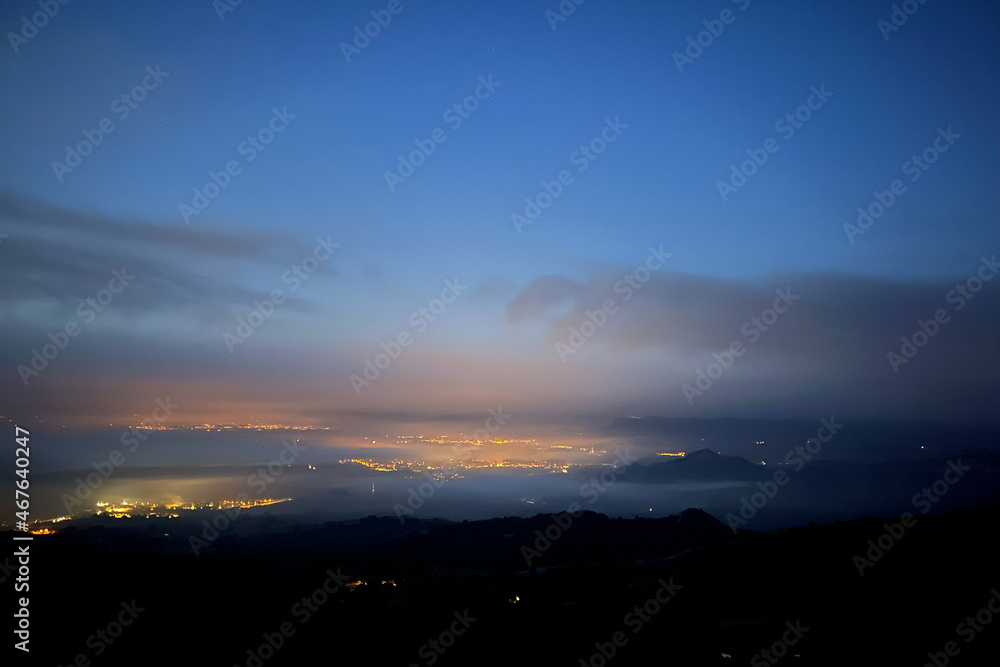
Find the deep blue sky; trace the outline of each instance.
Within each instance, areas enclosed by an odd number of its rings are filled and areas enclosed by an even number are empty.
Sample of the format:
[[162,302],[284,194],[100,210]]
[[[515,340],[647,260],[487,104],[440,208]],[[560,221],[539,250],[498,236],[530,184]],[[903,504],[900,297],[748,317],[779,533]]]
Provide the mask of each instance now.
[[[617,2],[589,0],[553,32],[545,15],[557,1],[507,3],[414,0],[349,64],[339,49],[383,2],[244,2],[220,21],[209,0],[164,3],[70,3],[15,54],[7,42],[0,51],[1,187],[10,203],[0,218],[8,252],[53,239],[14,205],[49,206],[38,218],[83,214],[71,245],[99,253],[73,270],[92,270],[93,289],[76,273],[9,265],[3,280],[39,287],[31,293],[8,289],[1,312],[12,333],[4,383],[29,392],[24,405],[46,405],[64,384],[24,388],[14,368],[68,319],[114,265],[133,263],[132,244],[114,250],[84,224],[95,219],[185,228],[177,234],[218,233],[220,249],[227,238],[262,239],[257,255],[181,257],[151,241],[144,257],[203,277],[202,302],[185,304],[156,292],[173,279],[164,275],[127,294],[47,372],[114,377],[109,396],[146,374],[152,396],[179,381],[244,387],[251,376],[303,391],[318,412],[332,409],[449,411],[456,396],[474,413],[516,395],[533,408],[565,390],[555,409],[672,413],[688,410],[679,386],[739,334],[739,325],[771,303],[773,289],[793,283],[825,285],[812,325],[744,363],[705,408],[708,414],[821,410],[820,404],[905,415],[934,399],[933,383],[981,389],[983,357],[965,343],[993,333],[971,315],[924,355],[925,367],[901,382],[884,361],[889,347],[942,304],[949,285],[974,273],[982,256],[998,252],[998,13],[994,2],[928,2],[886,41],[875,23],[890,16],[892,3],[749,2]],[[307,255],[320,234],[342,244],[322,276],[295,294],[302,301],[231,356],[219,338],[249,311],[250,297],[203,293],[219,283],[266,295],[291,263]],[[381,395],[355,396],[346,378],[406,326],[407,316],[458,275],[473,293],[413,348]],[[674,254],[642,304],[621,317],[567,366],[556,357],[552,345],[655,246]],[[939,127],[950,127],[962,137],[856,244],[848,244],[842,225],[900,174],[902,163],[931,144]],[[609,116],[630,127],[534,224],[517,234],[509,217],[570,162],[571,153],[597,135]],[[237,154],[237,144],[266,124],[276,106],[297,118],[188,226],[177,207]],[[50,164],[110,113],[109,104],[157,65],[170,75],[60,184]],[[782,147],[728,202],[721,202],[715,183],[772,136]],[[382,174],[439,126],[449,138],[406,182],[390,193]],[[671,56],[728,7],[737,19],[681,74]],[[459,129],[450,129],[441,114],[491,75],[503,85]],[[782,139],[773,126],[823,84],[834,95],[791,139]],[[625,335],[634,330],[666,331],[679,322],[704,329],[704,345]],[[5,34],[38,7],[19,0],[0,11]],[[214,390],[205,394],[274,407],[279,399]],[[877,365],[878,396],[910,392],[872,407],[867,368]],[[995,291],[974,316],[995,325]],[[941,409],[939,417],[982,418],[967,406]],[[823,395],[792,407],[785,400],[821,387]],[[776,383],[762,404],[760,382]],[[518,320],[521,305],[543,303]]]

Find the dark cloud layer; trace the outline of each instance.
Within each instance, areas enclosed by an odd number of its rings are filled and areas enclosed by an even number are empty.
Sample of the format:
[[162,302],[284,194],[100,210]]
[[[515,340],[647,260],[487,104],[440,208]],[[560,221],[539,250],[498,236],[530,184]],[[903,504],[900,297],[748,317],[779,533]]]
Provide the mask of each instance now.
[[[615,299],[618,309],[580,351],[569,356],[570,363],[584,363],[588,352],[625,355],[652,351],[665,355],[664,383],[677,386],[672,398],[683,398],[677,382],[693,384],[697,374],[737,341],[746,350],[711,389],[695,401],[698,406],[723,404],[740,412],[763,401],[801,406],[806,396],[813,395],[819,411],[823,405],[855,406],[867,402],[896,414],[910,412],[917,416],[930,404],[937,403],[936,414],[951,413],[955,418],[994,419],[991,403],[998,397],[997,372],[1000,362],[996,341],[1000,338],[1000,277],[979,284],[978,268],[996,263],[993,254],[971,260],[968,275],[942,281],[913,283],[846,275],[814,274],[775,275],[750,284],[671,272],[657,273],[628,301],[613,289],[620,276],[608,272],[581,283],[559,276],[544,276],[527,285],[508,305],[508,318],[514,323],[531,316],[547,324],[550,343],[568,343],[572,329],[579,329],[606,299]],[[889,352],[903,356],[903,340],[920,331],[919,321],[936,332],[911,360],[890,364]],[[966,298],[958,288],[969,281],[982,289]],[[775,304],[788,310],[766,325]],[[933,324],[935,313],[944,310],[947,323]],[[682,411],[692,407],[681,400],[675,408]]]
[[[114,307],[132,319],[147,313],[159,314],[182,313],[206,325],[230,319],[230,305],[245,305],[266,295],[231,278],[222,280],[210,274],[229,276],[252,263],[268,262],[280,266],[305,253],[288,234],[231,232],[127,221],[60,208],[28,198],[0,193],[0,228],[6,235],[0,268],[0,310],[33,300],[55,301],[71,312],[83,300],[106,288],[116,270],[136,277],[115,300]],[[293,310],[308,310],[308,303],[291,298],[286,306]]]
[[100,214],[83,212],[51,205],[43,201],[0,191],[0,222],[20,231],[29,227],[37,233],[58,232],[62,236],[73,236],[135,243],[144,246],[170,247],[199,254],[242,259],[256,259],[264,256],[272,245],[284,237],[273,233],[226,233],[189,227],[155,225],[149,222],[117,219]]

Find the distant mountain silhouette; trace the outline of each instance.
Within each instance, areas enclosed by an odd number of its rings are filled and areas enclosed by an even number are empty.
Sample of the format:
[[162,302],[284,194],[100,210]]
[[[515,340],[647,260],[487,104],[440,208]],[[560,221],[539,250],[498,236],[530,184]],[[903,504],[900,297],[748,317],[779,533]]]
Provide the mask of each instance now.
[[758,466],[741,457],[726,456],[706,448],[689,453],[679,460],[666,462],[665,465],[673,465],[691,475],[699,475],[703,478],[714,479],[757,479],[761,474]]
[[[817,414],[815,419],[670,418],[653,416],[638,418],[632,417],[615,419],[606,431],[608,435],[621,437],[636,436],[649,445],[659,444],[674,447],[673,451],[689,451],[707,448],[730,455],[740,455],[751,459],[780,456],[796,445],[800,445],[816,434],[821,417],[829,419],[830,414]],[[985,448],[996,450],[1000,445],[1000,427],[985,425],[960,425],[929,422],[902,422],[882,420],[848,420],[837,418],[845,427],[831,442],[829,455],[836,451],[836,459],[872,462],[904,459],[932,453],[953,455],[960,452]]]
[[[1000,484],[1000,455],[985,449],[966,451],[955,455],[870,463],[851,463],[833,460],[809,459],[795,452],[787,463],[783,458],[762,466],[740,457],[722,455],[704,447],[682,457],[635,466],[627,474],[629,483],[653,485],[674,485],[681,489],[692,485],[705,487],[701,507],[720,519],[739,509],[743,499],[761,490],[761,485],[772,485],[777,475],[784,475],[785,482],[754,518],[754,529],[767,529],[875,515],[889,515],[915,511],[936,513],[977,507],[995,502]],[[928,503],[914,498],[943,478],[946,472],[959,463],[966,471],[956,480],[954,471],[946,473],[953,479],[940,499]],[[728,484],[728,488],[713,485]]]
[[687,453],[684,457],[653,463],[629,473],[629,480],[635,482],[663,482],[689,480],[716,480],[751,481],[762,479],[769,474],[766,470],[761,470],[762,466],[754,464],[741,457],[723,455],[706,448]]

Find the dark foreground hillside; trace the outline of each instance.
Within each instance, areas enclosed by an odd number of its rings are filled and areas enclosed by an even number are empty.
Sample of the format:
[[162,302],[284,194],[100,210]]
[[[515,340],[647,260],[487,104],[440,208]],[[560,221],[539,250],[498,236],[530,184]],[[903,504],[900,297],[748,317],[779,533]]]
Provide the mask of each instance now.
[[[83,524],[32,542],[31,598],[33,663],[52,665],[442,665],[927,665],[994,665],[1000,644],[1000,616],[987,609],[1000,610],[1000,571],[997,548],[998,509],[916,518],[916,524],[885,534],[900,518],[860,520],[766,534],[733,531],[697,509],[663,519],[614,519],[586,513],[560,529],[549,516],[461,523],[376,518],[317,526],[294,525],[266,517],[241,517],[239,531],[224,532],[196,557],[178,521],[138,520]],[[871,566],[858,561],[881,538],[884,556],[871,549]],[[538,535],[554,537],[548,548]],[[17,574],[5,572],[7,587]]]

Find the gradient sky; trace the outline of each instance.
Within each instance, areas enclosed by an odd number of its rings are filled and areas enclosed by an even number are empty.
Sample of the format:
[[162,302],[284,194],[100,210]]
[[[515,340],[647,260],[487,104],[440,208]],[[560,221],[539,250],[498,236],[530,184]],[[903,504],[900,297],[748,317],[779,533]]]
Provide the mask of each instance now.
[[[8,40],[0,50],[0,153],[0,327],[0,389],[15,414],[44,415],[47,424],[95,424],[151,415],[155,399],[170,396],[178,405],[177,422],[271,421],[329,423],[353,414],[405,419],[454,414],[483,415],[499,406],[516,415],[819,416],[826,414],[996,423],[1000,281],[992,280],[959,312],[945,297],[1000,250],[997,220],[999,7],[983,2],[928,2],[886,41],[876,23],[891,16],[891,2],[586,2],[553,30],[545,14],[557,0],[512,3],[402,0],[403,10],[348,63],[340,47],[387,2],[244,2],[220,19],[209,0],[168,3],[69,3],[15,53]],[[907,190],[865,234],[848,243],[843,226],[895,179],[905,180]],[[245,342],[229,350],[223,339],[258,300],[277,288],[289,299]],[[747,344],[747,352],[692,405],[681,389],[735,340]],[[715,184],[772,136],[781,148],[725,203]],[[620,307],[580,351],[561,361],[555,346],[609,297]],[[517,232],[510,218],[565,168],[575,180],[533,224]],[[940,308],[951,318],[913,360],[893,371],[886,357]],[[231,159],[243,168],[202,213],[185,223],[178,209]],[[373,384],[357,394],[349,379],[403,331],[414,341]],[[392,192],[383,174],[439,127],[449,138]],[[672,56],[727,7],[737,17],[681,74]],[[106,117],[116,128],[60,183],[51,166]],[[17,369],[71,321],[82,330],[27,386]],[[961,138],[915,183],[902,173],[903,164],[949,127]],[[90,323],[76,310],[124,266],[137,278]],[[609,117],[629,126],[582,174],[570,163],[573,152],[599,135]],[[774,123],[805,102],[814,85],[834,94],[790,139],[782,138]],[[614,284],[646,261],[651,246],[672,255],[627,304]],[[296,116],[249,164],[237,146],[268,123],[275,107]],[[741,327],[770,306],[783,287],[801,298],[752,344]],[[142,81],[147,65],[170,74],[122,121],[111,102]],[[469,288],[422,332],[409,319],[455,279]],[[318,237],[341,244],[295,291],[281,276],[312,254]],[[501,84],[458,129],[442,115],[489,77]],[[16,31],[37,5],[19,0],[0,9],[3,32]]]

